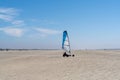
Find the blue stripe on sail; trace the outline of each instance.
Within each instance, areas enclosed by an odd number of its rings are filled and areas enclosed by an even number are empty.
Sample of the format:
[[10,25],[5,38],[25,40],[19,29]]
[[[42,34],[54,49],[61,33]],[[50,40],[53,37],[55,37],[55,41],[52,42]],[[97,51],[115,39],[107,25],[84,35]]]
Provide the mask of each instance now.
[[63,40],[62,45],[62,49],[64,49],[64,43],[67,36],[67,31],[64,31],[63,34]]

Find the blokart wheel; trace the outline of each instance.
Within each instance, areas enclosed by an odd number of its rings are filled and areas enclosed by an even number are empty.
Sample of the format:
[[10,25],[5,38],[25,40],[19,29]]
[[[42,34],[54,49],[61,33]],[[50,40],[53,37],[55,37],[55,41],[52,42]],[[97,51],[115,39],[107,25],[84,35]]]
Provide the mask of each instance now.
[[72,57],[76,56],[74,55],[73,53]]

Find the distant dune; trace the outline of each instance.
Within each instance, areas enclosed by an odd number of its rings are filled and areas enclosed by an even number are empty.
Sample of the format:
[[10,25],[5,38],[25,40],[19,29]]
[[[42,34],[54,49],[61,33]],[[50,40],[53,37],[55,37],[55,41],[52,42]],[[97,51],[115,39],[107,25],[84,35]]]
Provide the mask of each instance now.
[[62,57],[63,51],[61,50],[30,50],[28,51],[0,51],[0,80],[119,80],[120,78],[120,51],[118,50],[86,50],[76,51],[72,51],[75,55],[75,57],[71,57],[65,58]]

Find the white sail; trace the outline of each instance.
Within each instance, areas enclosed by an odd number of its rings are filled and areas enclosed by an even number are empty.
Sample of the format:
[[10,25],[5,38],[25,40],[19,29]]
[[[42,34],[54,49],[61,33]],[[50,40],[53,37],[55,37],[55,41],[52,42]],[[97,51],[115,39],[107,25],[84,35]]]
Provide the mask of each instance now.
[[65,50],[67,54],[71,54],[71,51],[69,38],[67,31],[65,31],[63,32],[63,36],[62,49],[64,49]]

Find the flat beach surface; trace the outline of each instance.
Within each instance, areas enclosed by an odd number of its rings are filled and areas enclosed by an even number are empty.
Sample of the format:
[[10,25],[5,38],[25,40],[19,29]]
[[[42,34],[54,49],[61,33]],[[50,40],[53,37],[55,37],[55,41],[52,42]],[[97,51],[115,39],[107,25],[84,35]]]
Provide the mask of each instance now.
[[116,50],[95,50],[77,51],[72,51],[75,55],[75,57],[71,57],[65,58],[62,57],[63,51],[61,50],[33,50],[29,51],[0,51],[0,80],[120,80],[120,51]]

